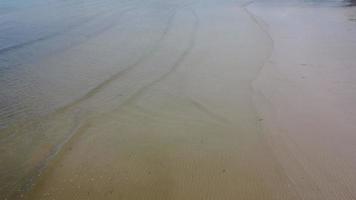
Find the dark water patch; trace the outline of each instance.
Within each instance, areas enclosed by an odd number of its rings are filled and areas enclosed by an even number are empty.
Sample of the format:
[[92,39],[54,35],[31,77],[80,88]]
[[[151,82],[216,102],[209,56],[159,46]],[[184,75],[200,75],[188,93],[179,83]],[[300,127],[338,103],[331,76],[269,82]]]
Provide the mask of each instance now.
[[346,0],[347,6],[356,6],[356,0],[348,0],[347,2]]
[[340,7],[348,7],[355,6],[356,4],[356,0],[304,0],[305,3],[316,6],[323,6]]
[[348,7],[355,6],[356,4],[356,0],[287,0],[289,1],[283,0],[266,0],[268,1],[260,0],[255,0],[257,1],[252,1],[246,4],[248,5],[253,3],[257,3],[262,5],[271,6],[298,6],[326,7]]

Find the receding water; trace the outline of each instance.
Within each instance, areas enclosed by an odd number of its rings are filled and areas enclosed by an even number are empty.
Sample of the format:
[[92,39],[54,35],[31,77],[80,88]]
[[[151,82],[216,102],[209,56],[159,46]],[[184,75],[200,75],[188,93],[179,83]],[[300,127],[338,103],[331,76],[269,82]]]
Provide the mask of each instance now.
[[[0,2],[0,199],[16,199],[21,198],[42,199],[165,199],[275,199],[276,195],[289,199],[295,195],[285,187],[288,180],[279,167],[261,135],[260,119],[253,105],[251,83],[256,77],[272,50],[273,42],[263,26],[244,6],[249,1],[149,0],[64,0],[5,0]],[[266,180],[272,180],[272,186]],[[284,191],[277,194],[272,191]]]

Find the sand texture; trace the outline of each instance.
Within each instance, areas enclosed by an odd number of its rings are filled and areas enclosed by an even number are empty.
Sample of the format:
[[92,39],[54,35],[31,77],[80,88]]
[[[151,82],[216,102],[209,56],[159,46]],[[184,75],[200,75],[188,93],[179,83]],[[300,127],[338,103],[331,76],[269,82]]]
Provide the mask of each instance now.
[[[5,24],[2,29],[8,38],[1,43],[0,56],[0,199],[59,200],[77,199],[178,200],[300,200],[356,200],[356,123],[356,76],[356,38],[355,9],[350,2],[333,2],[323,3],[291,1],[231,1],[165,0],[132,1],[92,0],[84,2],[66,2],[52,1],[48,4],[34,0],[34,4],[17,7],[9,3],[9,12],[4,12],[2,22],[13,20],[19,25],[31,23],[20,30]],[[42,17],[34,15],[43,10]]]

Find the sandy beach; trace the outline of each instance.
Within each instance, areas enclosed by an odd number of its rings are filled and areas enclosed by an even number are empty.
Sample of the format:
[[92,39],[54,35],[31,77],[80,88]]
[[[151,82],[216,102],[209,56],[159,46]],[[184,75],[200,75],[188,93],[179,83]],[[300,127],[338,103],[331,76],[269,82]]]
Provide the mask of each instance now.
[[[74,2],[33,0],[32,4],[19,6],[11,3],[0,4],[0,78],[0,199],[63,199],[194,200],[199,199],[224,200],[241,199],[246,200],[356,200],[356,123],[356,8],[351,1],[287,1],[169,0],[128,1],[96,0]],[[41,10],[43,15],[34,15]]]
[[299,195],[299,199],[356,199],[355,189],[356,184],[355,133],[356,127],[355,104],[356,100],[355,85],[355,61],[354,50],[356,46],[355,7],[339,7],[315,5],[311,7],[282,6],[264,6],[256,4],[249,8],[259,17],[263,19],[274,41],[274,51],[254,84],[258,109],[263,117],[265,130],[275,154],[292,182],[291,187],[295,189]]

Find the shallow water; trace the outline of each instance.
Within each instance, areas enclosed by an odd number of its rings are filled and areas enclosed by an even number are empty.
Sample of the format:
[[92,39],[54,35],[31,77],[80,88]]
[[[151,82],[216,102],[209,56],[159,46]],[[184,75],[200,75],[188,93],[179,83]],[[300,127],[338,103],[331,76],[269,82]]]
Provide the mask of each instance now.
[[[268,53],[271,45],[267,36],[243,9],[239,7],[240,3],[223,2],[165,1],[80,1],[35,1],[26,5],[11,3],[7,4],[11,11],[2,14],[2,25],[1,61],[1,162],[0,177],[2,197],[18,198],[32,190],[35,183],[45,181],[44,186],[55,187],[57,192],[66,185],[40,176],[55,160],[60,160],[69,145],[83,140],[77,137],[91,138],[91,134],[98,133],[97,143],[89,146],[98,149],[92,154],[99,154],[103,161],[97,163],[97,159],[89,160],[79,157],[72,170],[61,172],[60,179],[65,180],[79,169],[86,177],[96,164],[101,164],[99,170],[114,174],[127,168],[106,167],[101,165],[128,162],[129,149],[140,151],[140,145],[152,146],[152,151],[162,145],[166,147],[158,154],[146,155],[144,151],[136,155],[139,160],[154,159],[166,166],[181,160],[162,157],[162,153],[168,151],[175,155],[181,151],[177,146],[186,146],[186,152],[195,153],[196,141],[204,141],[208,130],[213,134],[236,132],[251,132],[251,137],[255,138],[258,131],[257,120],[249,101],[249,83],[255,76]],[[172,168],[143,162],[141,166],[161,174],[162,180],[157,178],[155,188],[149,180],[140,187],[147,187],[148,196],[158,190],[163,190],[156,195],[167,195],[165,179],[179,177],[174,171],[182,170],[183,174],[188,175],[194,171],[177,166]],[[112,150],[102,145],[101,139],[120,140],[135,136],[134,132],[139,126],[144,138],[153,138],[148,141],[128,141],[126,146],[115,147],[118,155],[101,153]],[[217,148],[215,155],[207,158],[209,160],[220,159],[224,162],[229,161],[218,155],[233,154],[228,150],[235,144],[224,145],[225,139],[208,148]],[[187,166],[202,168],[206,159],[201,160],[188,156],[181,161],[188,162]],[[135,186],[129,184],[112,198],[125,194],[132,197]],[[93,183],[84,181],[82,188],[65,194],[70,195],[87,190]],[[238,79],[224,72],[223,67],[241,74]],[[132,169],[133,179],[138,179],[143,169]],[[81,131],[90,124],[98,131],[93,132],[89,130]],[[113,158],[120,155],[125,156],[120,162],[113,162]],[[87,162],[90,167],[86,171],[78,167]],[[233,105],[236,100],[238,104],[232,113],[229,104]],[[224,123],[234,123],[238,128],[232,129]],[[228,40],[223,39],[210,42],[215,37],[232,38]],[[173,145],[172,140],[184,140],[181,144]],[[253,60],[247,57],[253,54],[257,55]],[[57,165],[53,164],[50,169],[57,170]],[[250,65],[251,69],[246,70],[243,65]],[[224,98],[226,91],[232,98]],[[39,194],[47,194],[45,187]],[[137,166],[134,161],[128,169]],[[243,173],[233,169],[232,174]],[[99,190],[92,198],[104,192]],[[59,193],[57,198],[67,199]],[[119,182],[108,186],[118,187]],[[239,120],[248,122],[244,126]],[[254,184],[258,184],[257,180],[251,180]],[[255,50],[256,44],[262,47]],[[188,163],[197,160],[195,165]],[[186,181],[174,181],[181,184]],[[207,165],[206,170],[213,170]],[[72,152],[80,153],[81,149]]]
[[[273,49],[273,41],[262,21],[246,10],[247,1],[200,1],[196,0],[164,1],[156,0],[142,1],[138,0],[124,1],[103,0],[77,1],[42,0],[24,1],[0,1],[0,199],[54,199],[183,199],[294,199],[298,196],[294,190],[288,188],[290,181],[263,136],[261,129],[262,120],[253,102],[254,92],[251,84],[257,77]],[[299,1],[297,5],[310,5]],[[336,5],[349,5],[338,1]]]

